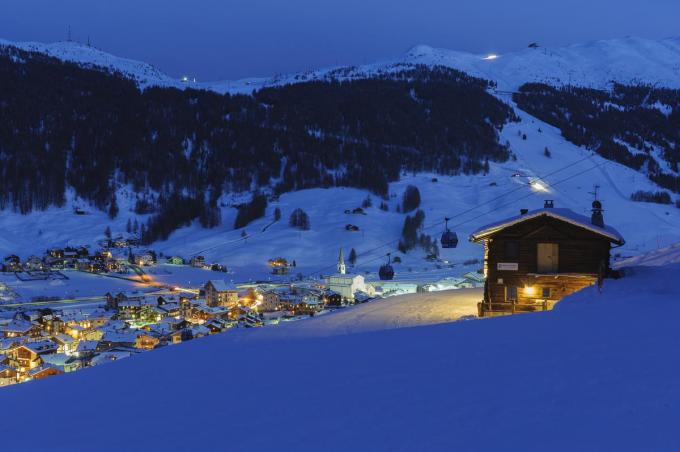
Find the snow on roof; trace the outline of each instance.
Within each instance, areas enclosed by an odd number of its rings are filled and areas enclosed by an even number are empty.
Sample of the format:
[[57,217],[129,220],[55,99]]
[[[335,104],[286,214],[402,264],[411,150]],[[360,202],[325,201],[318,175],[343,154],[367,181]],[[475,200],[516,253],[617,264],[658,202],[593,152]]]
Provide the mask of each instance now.
[[55,366],[62,367],[66,364],[71,357],[63,353],[55,353],[51,354],[47,354],[42,356],[43,361],[48,364]]
[[486,225],[473,232],[469,237],[470,241],[480,241],[508,227],[525,221],[543,216],[547,216],[578,226],[605,237],[609,239],[613,242],[620,245],[626,242],[620,233],[612,227],[607,225],[603,228],[592,224],[590,218],[565,208],[544,208],[528,212],[527,214],[519,215]]
[[98,341],[81,341],[78,343],[77,350],[78,352],[95,351],[98,344]]
[[101,341],[118,342],[134,342],[136,337],[135,335],[135,331],[129,330],[123,330],[119,331],[111,330],[105,330],[104,334]]
[[208,283],[212,285],[215,289],[216,290],[220,292],[229,291],[233,291],[237,290],[236,286],[232,283],[228,283],[224,280],[209,280],[209,282]]
[[31,330],[35,325],[30,322],[26,321],[18,320],[13,320],[13,321],[5,325],[0,326],[0,331],[9,332],[21,333],[25,333]]

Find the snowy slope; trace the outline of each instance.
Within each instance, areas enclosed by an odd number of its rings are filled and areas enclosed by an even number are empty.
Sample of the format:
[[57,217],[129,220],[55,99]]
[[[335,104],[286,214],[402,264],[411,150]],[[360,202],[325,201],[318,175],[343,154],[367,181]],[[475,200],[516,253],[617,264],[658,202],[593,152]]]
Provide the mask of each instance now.
[[[461,262],[482,257],[482,247],[467,241],[468,235],[480,226],[517,214],[520,208],[540,208],[545,199],[554,199],[556,207],[569,208],[581,214],[590,215],[593,185],[601,185],[598,192],[605,209],[605,222],[615,227],[626,240],[626,246],[613,251],[624,256],[632,256],[680,241],[680,210],[673,206],[632,202],[629,195],[638,190],[659,190],[643,175],[565,141],[558,130],[518,110],[521,121],[505,125],[500,140],[508,141],[517,159],[501,164],[490,164],[490,174],[472,176],[404,175],[401,180],[390,185],[389,213],[378,210],[379,199],[375,197],[366,215],[347,215],[343,211],[360,206],[368,192],[350,188],[313,189],[287,193],[268,206],[266,216],[244,228],[250,238],[242,240],[243,229],[234,230],[235,208],[223,208],[222,224],[215,229],[202,229],[198,224],[175,231],[167,241],[154,243],[153,248],[168,255],[178,254],[186,257],[202,253],[208,260],[226,264],[234,272],[229,276],[236,281],[268,277],[267,258],[282,256],[297,262],[299,273],[333,272],[339,248],[344,247],[346,255],[352,247],[360,254],[357,270],[375,272],[387,252],[395,252],[405,216],[395,211],[406,185],[412,184],[419,187],[426,216],[424,232],[436,237],[441,234],[443,217],[448,216],[460,239],[458,249],[442,250],[442,257],[458,265],[453,269],[433,270],[433,264],[425,262],[421,251],[415,251],[404,257],[404,263],[395,266],[398,279],[434,279],[461,274],[479,268],[478,263],[462,267]],[[131,212],[135,195],[119,190],[120,215],[113,222],[104,214],[88,207],[89,215],[74,216],[70,201],[64,207],[23,215],[6,211],[0,217],[0,256],[15,253],[25,258],[53,246],[92,244],[103,237],[105,227],[110,224],[114,234],[124,233],[127,220],[136,216]],[[310,215],[311,231],[299,231],[288,226],[287,221],[291,212],[300,206]],[[282,210],[282,220],[268,227],[276,207]],[[538,177],[548,191],[538,191],[528,183]],[[347,223],[359,225],[360,232],[348,232],[343,229]],[[545,146],[552,151],[552,159],[542,155]]]
[[[483,451],[496,450],[561,451],[670,451],[680,449],[675,420],[680,416],[677,349],[680,339],[676,318],[680,315],[680,290],[674,281],[680,267],[633,268],[624,279],[606,282],[602,295],[593,287],[567,299],[553,312],[455,323],[331,336],[285,337],[285,329],[237,330],[148,353],[144,356],[57,377],[0,389],[0,403],[7,414],[0,425],[4,448],[40,451],[41,442],[26,442],[40,425],[40,438],[52,438],[51,451],[91,450],[93,443],[100,452],[153,450],[252,451],[290,450],[301,451]],[[37,407],[68,406],[68,414],[42,419],[35,417]],[[122,428],[144,413],[144,428]],[[329,322],[322,316],[306,322]]]
[[360,66],[326,68],[310,71],[267,78],[251,78],[239,80],[184,82],[172,78],[148,64],[115,56],[95,48],[74,42],[59,42],[48,44],[32,42],[12,42],[0,39],[0,46],[15,46],[25,50],[43,53],[67,61],[116,71],[136,81],[143,88],[149,86],[189,87],[212,90],[221,93],[248,93],[263,87],[330,78],[342,79],[363,78],[377,74],[403,70],[405,65],[421,64],[430,65],[441,65],[457,69],[472,75],[497,82],[499,90],[515,90],[525,82],[544,82],[552,84],[572,84],[600,88],[604,88],[612,81],[628,84],[644,83],[680,89],[680,37],[658,40],[628,37],[620,39],[603,40],[555,48],[528,48],[498,56],[494,59],[466,52],[434,48],[424,45],[416,46],[400,57]]
[[[421,251],[410,253],[396,269],[399,279],[436,278],[461,274],[477,268],[477,264],[459,265],[465,261],[481,258],[481,247],[467,242],[467,235],[481,225],[516,215],[519,208],[541,208],[544,199],[555,199],[557,207],[566,207],[588,216],[594,183],[600,185],[599,194],[605,206],[605,221],[616,227],[626,239],[626,245],[615,252],[630,256],[680,242],[680,210],[670,206],[631,202],[629,198],[633,191],[660,189],[642,174],[602,158],[565,141],[558,130],[515,108],[521,122],[506,124],[499,141],[509,143],[517,159],[500,165],[492,163],[490,174],[473,176],[405,175],[390,187],[390,212],[379,211],[377,197],[365,216],[347,215],[343,211],[359,206],[368,193],[357,189],[341,188],[304,190],[283,195],[268,207],[266,217],[247,226],[248,240],[242,240],[243,230],[232,230],[236,210],[228,206],[223,209],[221,226],[207,231],[195,225],[178,230],[166,241],[152,245],[157,251],[185,256],[203,254],[208,260],[227,264],[234,271],[230,277],[237,281],[267,277],[266,259],[280,255],[297,261],[299,273],[332,272],[339,247],[355,248],[360,256],[357,270],[375,272],[387,252],[395,250],[405,218],[395,210],[406,185],[413,184],[420,188],[426,215],[425,232],[435,237],[442,232],[442,220],[447,215],[462,241],[456,250],[442,250],[442,257],[458,265],[455,269],[442,269],[432,272],[434,265],[425,262]],[[514,89],[518,83],[547,77],[564,82],[566,74],[575,82],[604,84],[613,76],[630,81],[636,77],[680,87],[679,39],[656,41],[629,38],[577,45],[560,49],[527,49],[486,61],[480,56],[418,46],[399,59],[356,68],[339,68],[292,75],[264,81],[252,80],[201,85],[222,91],[249,90],[259,86],[328,77],[362,77],[382,71],[397,70],[400,64],[442,64],[499,81],[502,87]],[[121,212],[113,222],[102,212],[84,205],[90,215],[75,216],[71,207],[79,202],[70,198],[63,208],[53,208],[23,216],[6,210],[0,217],[0,256],[15,253],[24,258],[53,246],[92,244],[102,238],[105,225],[110,225],[114,233],[124,233],[127,220],[137,217],[130,211],[135,196],[121,186],[118,196]],[[52,44],[24,43],[17,46],[46,53],[64,59],[118,70],[139,81],[140,85],[187,86],[164,75],[149,65],[119,58],[80,44],[63,42]],[[303,232],[289,228],[286,222],[290,214],[298,206],[311,216],[312,230]],[[538,191],[528,185],[531,180],[546,176],[547,191]],[[224,196],[226,205],[248,198],[244,194]],[[269,226],[276,206],[283,211],[282,221]],[[353,233],[343,230],[347,223],[358,225],[362,231]],[[546,146],[552,151],[552,158],[546,158],[542,151]],[[501,98],[512,105],[509,96],[498,93]],[[440,182],[430,182],[436,176]]]
[[483,56],[421,46],[416,47],[407,53],[403,61],[431,65],[438,64],[456,68],[473,75],[498,82],[499,90],[515,90],[522,84],[528,82],[543,82],[554,85],[570,84],[600,88],[604,88],[612,81],[628,84],[644,83],[676,88],[680,87],[680,38],[653,40],[638,38],[603,40],[557,48],[529,48],[499,56],[494,59],[487,59]]
[[60,60],[76,63],[85,67],[99,68],[118,73],[137,82],[141,88],[152,86],[161,86],[182,87],[181,82],[170,77],[149,64],[112,55],[96,48],[72,41],[66,42],[43,43],[35,42],[13,42],[0,39],[0,46],[13,46],[25,51],[42,53]]

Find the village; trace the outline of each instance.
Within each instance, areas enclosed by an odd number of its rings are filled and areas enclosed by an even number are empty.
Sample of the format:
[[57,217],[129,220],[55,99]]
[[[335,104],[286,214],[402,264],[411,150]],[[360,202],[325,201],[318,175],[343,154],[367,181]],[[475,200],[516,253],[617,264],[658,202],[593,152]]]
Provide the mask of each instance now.
[[320,278],[289,276],[289,270],[297,264],[278,256],[267,261],[275,280],[237,283],[226,278],[228,270],[223,264],[207,263],[201,255],[190,258],[188,264],[179,256],[166,257],[165,265],[201,270],[202,281],[187,288],[154,280],[152,272],[160,257],[153,250],[131,251],[138,244],[122,239],[109,239],[92,255],[86,247],[48,250],[42,258],[32,256],[22,263],[16,255],[5,257],[3,271],[21,280],[59,280],[75,274],[90,274],[134,283],[135,290],[109,291],[101,296],[70,300],[46,299],[0,304],[0,385],[7,385],[55,375],[126,358],[154,349],[225,332],[234,328],[255,328],[313,317],[392,295],[464,288],[483,288],[475,317],[484,317],[550,310],[563,297],[590,285],[601,285],[605,277],[617,277],[610,267],[610,248],[624,244],[623,237],[610,226],[605,226],[601,201],[594,200],[590,219],[567,209],[555,208],[553,200],[546,200],[542,209],[522,209],[519,215],[481,227],[470,235],[470,241],[484,244],[484,267],[477,272],[469,272],[457,278],[445,278],[446,282],[418,282],[394,279],[394,271],[389,262],[380,268],[380,280],[367,280],[362,274],[348,272],[343,250],[339,250],[334,273]]
[[[114,238],[103,241],[100,249],[92,253],[85,246],[49,249],[43,257],[31,256],[22,262],[16,254],[4,258],[3,272],[23,282],[38,281],[63,281],[78,275],[94,275],[133,284],[134,290],[110,291],[99,297],[63,300],[56,296],[41,296],[22,301],[11,295],[11,289],[6,286],[0,288],[0,386],[48,377],[126,358],[154,349],[225,332],[233,328],[255,328],[304,319],[379,298],[403,293],[439,290],[437,284],[431,282],[419,283],[412,281],[366,281],[363,275],[348,273],[342,248],[337,258],[336,273],[319,278],[301,278],[288,274],[295,264],[282,257],[270,258],[267,263],[275,280],[236,283],[228,279],[227,267],[217,263],[207,263],[202,256],[193,256],[186,260],[178,256],[162,257],[152,250],[140,249],[135,239]],[[184,270],[200,270],[205,282],[189,287],[182,287],[154,280],[153,269],[163,265]],[[457,278],[447,278],[441,283],[447,288],[482,287],[485,277],[476,271]]]

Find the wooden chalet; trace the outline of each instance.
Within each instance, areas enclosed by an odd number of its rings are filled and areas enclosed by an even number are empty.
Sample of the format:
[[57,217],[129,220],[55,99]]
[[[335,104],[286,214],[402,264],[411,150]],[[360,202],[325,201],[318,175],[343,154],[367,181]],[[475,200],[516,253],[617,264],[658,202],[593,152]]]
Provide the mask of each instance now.
[[239,301],[238,289],[232,283],[228,283],[223,280],[211,280],[206,283],[205,287],[206,301],[208,306],[213,307],[220,306],[230,308],[236,306]]
[[522,210],[520,215],[485,226],[471,234],[470,241],[485,244],[484,267],[486,278],[483,302],[478,304],[479,317],[547,310],[552,309],[555,303],[567,295],[599,282],[610,273],[610,248],[625,244],[624,238],[613,228],[604,225],[601,204],[595,200],[591,218],[576,213],[568,209],[554,208],[552,201],[546,201],[544,208],[532,211]]

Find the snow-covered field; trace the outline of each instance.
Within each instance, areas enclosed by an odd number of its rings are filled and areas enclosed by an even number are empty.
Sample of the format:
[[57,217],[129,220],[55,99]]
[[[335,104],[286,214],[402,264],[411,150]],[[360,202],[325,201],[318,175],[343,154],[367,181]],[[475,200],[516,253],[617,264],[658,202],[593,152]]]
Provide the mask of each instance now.
[[[29,301],[38,297],[46,297],[64,300],[80,299],[96,297],[102,297],[108,292],[115,293],[123,291],[133,291],[156,292],[158,288],[141,282],[136,274],[132,273],[126,274],[113,273],[109,276],[70,270],[65,270],[60,272],[64,277],[54,277],[42,280],[38,279],[25,281],[18,278],[12,273],[0,273],[0,283],[4,284],[15,295],[4,302],[14,302]],[[183,287],[200,287],[209,279],[221,279],[230,276],[224,274],[187,266],[163,264],[146,268],[147,276],[153,283]]]
[[[371,304],[356,307],[357,328],[346,330],[347,314],[339,312],[278,328],[240,330],[154,351],[141,357],[0,390],[0,403],[7,414],[0,426],[4,448],[38,451],[38,443],[28,443],[39,421],[41,438],[64,438],[51,443],[51,450],[84,450],[95,446],[98,451],[274,450],[375,451],[521,450],[580,451],[671,451],[680,449],[675,423],[680,414],[677,348],[679,344],[680,289],[675,282],[680,265],[628,268],[623,279],[606,282],[601,294],[594,287],[567,298],[551,312],[405,328],[393,323],[389,315],[382,317],[383,329],[361,319]],[[55,406],[67,407],[65,414],[35,421],[36,412]],[[334,332],[329,336],[314,334],[314,322]],[[399,316],[405,311],[397,298],[390,300]],[[296,327],[305,328],[310,334],[289,334]],[[142,409],[144,428],[134,427]],[[408,301],[417,309],[417,296]],[[77,426],[77,434],[63,436]]]
[[402,295],[390,297],[348,307],[326,313],[309,321],[293,322],[283,322],[274,328],[265,328],[256,335],[257,339],[303,338],[324,337],[384,330],[446,323],[477,316],[477,304],[483,297],[483,288],[474,288]]

